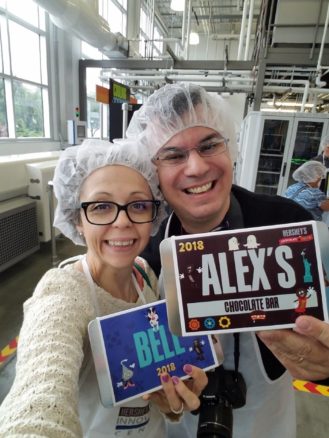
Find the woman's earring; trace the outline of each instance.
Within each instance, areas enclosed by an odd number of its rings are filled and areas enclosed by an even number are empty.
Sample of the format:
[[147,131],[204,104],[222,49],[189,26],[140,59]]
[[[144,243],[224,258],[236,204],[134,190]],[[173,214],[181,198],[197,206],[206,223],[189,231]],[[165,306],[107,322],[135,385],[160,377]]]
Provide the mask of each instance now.
[[78,235],[83,236],[83,233],[81,232],[78,233],[80,234]]

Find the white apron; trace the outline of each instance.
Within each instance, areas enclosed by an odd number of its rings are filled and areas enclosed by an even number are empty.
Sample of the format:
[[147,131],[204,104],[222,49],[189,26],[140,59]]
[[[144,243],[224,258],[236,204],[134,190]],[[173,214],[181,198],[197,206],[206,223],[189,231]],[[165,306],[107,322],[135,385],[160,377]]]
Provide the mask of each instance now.
[[[101,404],[98,387],[98,383],[90,350],[87,354],[86,367],[82,373],[79,384],[79,414],[84,438],[140,437],[147,438],[164,438],[166,435],[164,417],[155,406],[141,398],[135,399],[117,407],[106,408]],[[90,291],[94,304],[96,316],[101,316],[94,285],[85,256],[81,260],[85,275],[88,281]],[[132,276],[138,294],[143,303],[146,304],[145,297],[140,289],[134,276]]]
[[[233,438],[296,438],[296,418],[294,392],[291,376],[286,372],[275,382],[269,381],[261,364],[258,349],[257,341],[254,334],[248,333],[240,333],[240,361],[239,370],[243,375],[247,385],[247,402],[243,408],[233,410]],[[176,425],[170,423],[168,438],[190,438],[196,436],[199,417],[191,414],[185,414],[181,423]],[[232,334],[230,335],[221,335],[220,339],[224,353],[224,368],[229,369],[234,369],[233,347],[234,343]]]

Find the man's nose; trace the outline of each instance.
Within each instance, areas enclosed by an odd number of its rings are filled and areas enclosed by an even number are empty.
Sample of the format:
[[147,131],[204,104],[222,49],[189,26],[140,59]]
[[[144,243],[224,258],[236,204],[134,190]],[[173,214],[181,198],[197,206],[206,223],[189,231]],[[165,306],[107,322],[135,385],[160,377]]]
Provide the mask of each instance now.
[[193,149],[194,150],[190,150],[188,158],[186,164],[185,169],[185,173],[190,175],[191,174],[196,175],[204,173],[209,168],[209,164],[207,163],[206,159],[202,157],[198,154],[197,150]]

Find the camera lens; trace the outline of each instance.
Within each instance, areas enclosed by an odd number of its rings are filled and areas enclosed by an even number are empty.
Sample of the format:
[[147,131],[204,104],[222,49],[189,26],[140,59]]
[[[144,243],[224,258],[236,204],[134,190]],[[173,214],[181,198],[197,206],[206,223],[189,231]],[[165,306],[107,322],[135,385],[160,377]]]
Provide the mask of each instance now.
[[232,407],[228,400],[220,396],[215,403],[208,403],[204,405],[200,412],[199,419],[197,438],[232,438],[233,416]]

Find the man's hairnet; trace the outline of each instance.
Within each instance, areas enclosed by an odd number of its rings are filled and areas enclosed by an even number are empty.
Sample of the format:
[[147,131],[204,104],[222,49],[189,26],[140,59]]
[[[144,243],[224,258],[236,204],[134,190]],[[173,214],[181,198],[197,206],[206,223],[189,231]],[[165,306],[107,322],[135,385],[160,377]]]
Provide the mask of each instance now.
[[136,142],[124,140],[117,144],[113,144],[104,140],[86,140],[79,146],[70,147],[61,153],[59,160],[56,166],[53,181],[54,193],[58,201],[55,212],[54,225],[57,228],[77,245],[86,245],[84,237],[80,235],[75,226],[79,223],[80,213],[80,194],[82,185],[86,178],[94,171],[102,167],[110,165],[122,165],[133,169],[140,173],[149,184],[154,199],[162,201],[156,220],[153,222],[152,235],[155,235],[161,223],[166,216],[165,208],[162,195],[158,187],[158,181],[155,167],[151,165],[148,155]]
[[327,147],[325,146],[329,146],[329,135],[327,135],[322,139],[321,144],[321,149],[323,150]]
[[146,146],[151,158],[153,158],[161,147],[165,145],[173,136],[188,128],[199,126],[211,128],[223,136],[228,139],[228,146],[232,160],[236,159],[237,148],[236,141],[236,136],[230,108],[226,101],[219,96],[210,94],[202,87],[194,84],[182,83],[175,83],[166,85],[153,93],[142,106],[139,110],[135,111],[126,132],[126,137],[133,139],[138,139]]
[[311,161],[306,162],[299,167],[294,171],[292,175],[293,179],[299,182],[308,183],[315,182],[317,179],[326,177],[326,167],[322,163],[315,161],[311,160]]

